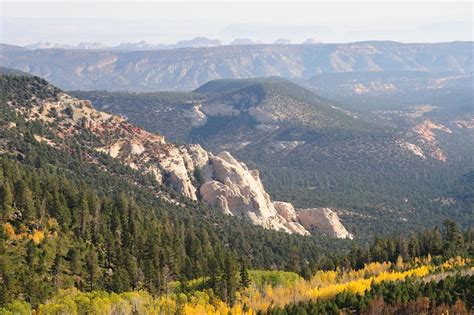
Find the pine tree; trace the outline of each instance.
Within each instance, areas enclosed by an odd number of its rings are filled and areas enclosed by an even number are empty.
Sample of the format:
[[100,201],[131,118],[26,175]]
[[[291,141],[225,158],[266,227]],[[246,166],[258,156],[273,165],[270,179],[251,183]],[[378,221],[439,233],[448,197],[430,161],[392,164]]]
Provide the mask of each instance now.
[[67,203],[65,199],[64,195],[57,191],[54,191],[52,198],[52,202],[50,202],[51,205],[51,209],[50,209],[52,217],[56,218],[61,226],[62,226],[68,229],[71,224],[71,214],[70,210],[67,206]]
[[11,254],[7,253],[6,245],[7,236],[4,229],[0,228],[0,287],[0,305],[4,305],[7,303],[11,302],[14,296],[17,292],[17,288],[15,274],[17,266],[15,266],[14,258]]
[[72,246],[69,250],[67,254],[67,259],[69,262],[69,268],[74,277],[76,281],[76,286],[80,288],[82,287],[81,278],[83,271],[81,256],[81,253],[78,247]]
[[23,219],[28,222],[34,219],[35,215],[35,209],[33,195],[31,191],[28,187],[24,180],[20,180],[17,184],[16,191],[16,204],[20,211]]
[[287,269],[296,273],[300,273],[300,260],[298,248],[296,246],[292,246],[290,250],[289,256],[289,260],[288,264]]
[[80,198],[78,211],[79,211],[78,233],[79,236],[84,239],[89,239],[88,234],[88,229],[89,225],[90,217],[89,203],[88,202],[86,193],[83,193]]
[[462,249],[464,242],[463,236],[458,225],[454,221],[450,220],[446,220],[443,224],[445,229],[445,238],[444,236],[445,242],[444,246],[445,254],[449,257],[459,255],[459,253]]
[[209,267],[210,273],[209,282],[209,286],[213,291],[213,292],[221,297],[225,296],[224,295],[223,274],[221,266],[215,258],[216,257],[211,257],[209,261]]
[[234,253],[230,254],[227,254],[225,258],[223,277],[224,277],[224,284],[225,288],[224,293],[224,297],[225,301],[231,305],[233,305],[235,301],[235,295],[238,289],[239,284],[238,267],[236,259]]
[[61,289],[62,285],[61,276],[63,271],[62,268],[62,258],[58,250],[56,253],[56,254],[52,268],[52,272],[54,279],[54,285],[56,290],[57,290]]
[[97,251],[93,248],[89,248],[87,254],[86,258],[86,262],[87,280],[88,290],[92,291],[98,288],[98,283],[100,275],[99,261],[98,258]]
[[0,210],[1,218],[3,222],[6,222],[13,212],[13,205],[14,197],[12,192],[10,186],[6,180],[5,180],[0,183]]
[[249,287],[251,282],[247,267],[248,265],[247,261],[244,258],[241,263],[240,274],[240,284],[242,288],[247,288]]

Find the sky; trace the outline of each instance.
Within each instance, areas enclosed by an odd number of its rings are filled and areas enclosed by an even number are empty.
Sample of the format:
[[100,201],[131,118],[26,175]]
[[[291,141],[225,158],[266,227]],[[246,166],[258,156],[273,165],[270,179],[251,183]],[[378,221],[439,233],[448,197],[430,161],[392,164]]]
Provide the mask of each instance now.
[[17,0],[13,1],[0,0],[0,15],[1,21],[0,42],[18,45],[26,45],[40,41],[74,45],[83,42],[99,42],[109,45],[116,45],[123,42],[137,42],[143,40],[153,44],[163,43],[167,44],[200,36],[219,39],[226,44],[236,38],[248,38],[269,43],[281,38],[288,39],[295,43],[299,43],[309,38],[323,42],[348,42],[368,40],[391,40],[405,42],[440,42],[460,40],[473,41],[473,2],[444,2],[374,1],[370,2],[354,1],[342,2],[332,1],[280,2],[266,1],[260,2],[238,1],[186,2],[138,1],[128,2],[108,1],[80,2],[63,0],[54,2]]

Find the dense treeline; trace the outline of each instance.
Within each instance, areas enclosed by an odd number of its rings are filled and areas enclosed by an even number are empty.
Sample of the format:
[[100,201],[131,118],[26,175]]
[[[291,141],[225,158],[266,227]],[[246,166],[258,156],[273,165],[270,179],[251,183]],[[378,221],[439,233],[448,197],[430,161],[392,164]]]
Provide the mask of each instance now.
[[[231,218],[210,207],[181,198],[171,191],[159,186],[151,178],[91,149],[86,145],[91,140],[86,133],[74,141],[73,150],[65,151],[37,142],[33,135],[52,136],[44,126],[18,117],[7,102],[14,106],[13,100],[27,106],[34,105],[35,97],[54,99],[58,91],[39,78],[1,77],[0,151],[2,155],[0,164],[0,305],[22,298],[35,307],[59,289],[75,287],[84,291],[101,290],[119,292],[144,289],[154,295],[168,294],[170,282],[178,281],[184,292],[192,287],[189,280],[202,278],[201,289],[212,289],[219,299],[231,305],[241,289],[248,285],[247,269],[278,269],[296,272],[308,279],[318,270],[361,268],[366,263],[374,261],[396,261],[400,256],[405,262],[417,256],[437,255],[439,260],[457,255],[466,256],[473,254],[473,231],[462,232],[454,222],[447,221],[443,229],[432,229],[405,237],[397,235],[377,240],[370,247],[360,243],[349,252],[350,241],[331,240],[323,238],[295,236],[258,227],[237,218]],[[106,171],[88,162],[85,157],[94,155],[106,167]],[[177,203],[168,202],[158,196],[175,199]]]
[[277,315],[297,314],[301,315],[310,314],[339,314],[343,313],[372,314],[468,314],[468,310],[474,310],[474,276],[449,276],[443,279],[425,282],[415,278],[402,281],[373,284],[370,289],[363,294],[357,294],[345,291],[336,295],[332,300],[319,300],[288,305],[282,308],[270,308],[265,312],[259,312],[260,314]]
[[[144,199],[132,189],[112,191],[105,195],[83,182],[75,182],[66,177],[3,159],[0,165],[1,218],[2,222],[0,259],[2,283],[0,290],[0,302],[5,303],[21,296],[34,305],[42,301],[56,290],[73,286],[86,291],[99,289],[120,292],[139,289],[145,289],[153,294],[167,293],[167,284],[173,280],[185,281],[204,276],[210,280],[204,286],[214,289],[225,302],[232,302],[236,293],[241,287],[239,276],[244,268],[277,268],[295,271],[308,278],[318,269],[359,268],[369,261],[396,261],[399,256],[406,261],[412,258],[429,254],[445,257],[473,254],[473,231],[462,233],[454,222],[447,221],[443,232],[436,228],[412,235],[409,239],[398,237],[379,239],[366,250],[355,248],[347,255],[331,258],[322,254],[313,238],[297,237],[244,225],[239,229],[228,221],[218,219],[214,221],[222,223],[221,227],[198,222],[205,214],[196,212],[187,216],[172,215],[187,211],[180,207],[164,203],[154,198]],[[245,265],[240,262],[246,258]],[[226,225],[232,229],[226,231]]]
[[[250,271],[245,278],[240,275],[242,288],[232,301],[224,301],[210,289],[201,286],[207,280],[203,278],[196,279],[184,286],[176,281],[170,284],[170,291],[160,296],[154,296],[145,291],[124,292],[119,294],[112,292],[98,291],[82,292],[75,288],[60,290],[48,300],[34,308],[35,314],[75,314],[79,313],[102,314],[242,314],[252,315],[268,313],[273,314],[340,314],[344,313],[373,314],[426,314],[467,313],[467,309],[472,309],[474,277],[472,273],[472,260],[457,257],[437,266],[426,258],[405,264],[371,263],[358,270],[317,271],[308,281],[293,273],[277,271]],[[31,314],[33,308],[28,302],[17,300],[0,308],[0,314]]]
[[42,173],[29,172],[14,164],[3,161],[1,170],[2,220],[4,227],[2,231],[2,279],[6,279],[2,285],[1,301],[5,302],[23,294],[31,303],[36,304],[55,290],[73,285],[84,290],[104,289],[119,292],[146,287],[152,293],[162,292],[167,282],[177,275],[192,278],[206,274],[218,267],[210,267],[212,257],[220,263],[230,259],[230,254],[213,235],[209,236],[207,229],[171,221],[163,214],[158,218],[156,212],[136,202],[133,197],[123,192],[100,196],[86,185],[77,185],[65,178]]
[[[56,290],[73,286],[86,291],[99,289],[117,292],[139,289],[146,289],[154,295],[166,292],[168,283],[173,280],[184,281],[202,276],[209,276],[209,287],[220,293],[221,298],[230,301],[239,287],[237,276],[241,272],[240,259],[246,257],[249,261],[249,266],[265,268],[273,267],[292,269],[298,268],[300,256],[317,260],[321,253],[315,239],[292,236],[257,228],[249,224],[234,223],[211,209],[186,208],[161,202],[153,197],[147,199],[132,189],[113,190],[105,194],[92,188],[83,182],[79,183],[62,176],[2,159],[0,167],[1,220],[2,224],[0,257],[2,284],[0,291],[0,302],[4,303],[21,296],[34,305],[43,300]],[[216,216],[215,222],[199,222],[206,217],[203,211],[208,211],[209,218]],[[302,246],[296,251],[296,245],[299,240]],[[293,256],[285,258],[293,248]]]
[[446,220],[443,225],[443,230],[437,227],[417,232],[414,232],[407,235],[397,234],[381,238],[376,238],[368,248],[363,248],[354,245],[349,254],[343,256],[339,261],[342,266],[346,265],[355,268],[362,268],[365,263],[373,261],[388,261],[394,263],[400,258],[404,261],[409,261],[417,257],[437,256],[441,260],[459,255],[464,256],[474,256],[474,229],[470,229],[462,232],[458,224],[451,220]]

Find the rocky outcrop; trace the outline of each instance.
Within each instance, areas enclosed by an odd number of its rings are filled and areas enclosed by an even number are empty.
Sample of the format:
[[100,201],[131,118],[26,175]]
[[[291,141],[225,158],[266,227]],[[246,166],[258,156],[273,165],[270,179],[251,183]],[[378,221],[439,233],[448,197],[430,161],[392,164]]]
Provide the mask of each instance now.
[[192,126],[195,127],[199,127],[205,125],[207,121],[207,117],[201,110],[201,105],[194,105],[192,108],[183,112],[184,117],[188,118],[190,121]]
[[313,208],[309,209],[305,209],[298,212],[298,217],[299,221],[306,229],[324,234],[331,237],[353,239],[353,235],[347,231],[340,221],[337,213],[328,208]]
[[265,191],[257,170],[249,170],[245,164],[234,159],[228,152],[225,151],[216,156],[210,156],[209,161],[209,167],[203,169],[203,176],[206,180],[199,190],[203,201],[209,204],[221,208],[225,213],[241,217],[246,217],[254,223],[268,228],[305,235],[309,234],[304,227],[299,224],[296,219],[296,212],[291,204],[282,202],[272,202],[267,192]]
[[412,154],[423,159],[426,159],[426,157],[422,149],[418,146],[412,143],[410,143],[406,141],[398,140],[396,142],[398,146],[406,150]]
[[413,129],[422,139],[424,141],[429,144],[434,144],[436,140],[436,136],[434,132],[434,130],[439,130],[448,133],[453,133],[450,129],[443,125],[434,123],[430,120],[426,120],[421,123],[415,126]]
[[432,121],[428,119],[417,125],[412,129],[420,138],[419,142],[427,146],[430,152],[430,156],[435,159],[443,162],[447,162],[447,156],[445,152],[438,146],[438,140],[437,142],[435,131],[442,131],[446,133],[452,133],[452,131],[447,127],[441,124],[436,124],[432,122]]
[[[245,164],[237,160],[228,152],[224,151],[217,155],[208,152],[198,145],[179,145],[167,143],[162,136],[150,133],[128,123],[123,117],[115,116],[95,110],[88,101],[78,100],[60,92],[55,100],[48,100],[32,107],[16,107],[17,112],[29,120],[41,120],[54,136],[52,140],[36,135],[37,141],[70,151],[74,149],[68,146],[72,139],[81,139],[85,133],[95,139],[86,144],[94,151],[104,153],[139,171],[153,175],[158,183],[171,187],[182,195],[193,200],[201,200],[222,210],[226,214],[247,219],[266,228],[303,235],[309,235],[308,229],[300,223],[301,217],[290,203],[272,201],[261,181],[258,170],[249,170]],[[327,215],[312,216],[311,226],[318,226],[319,230],[330,236],[343,237],[350,235],[336,218],[331,213]],[[90,154],[85,158],[96,164],[101,164],[100,159]],[[309,219],[301,221],[306,223]],[[106,169],[106,165],[101,166]]]

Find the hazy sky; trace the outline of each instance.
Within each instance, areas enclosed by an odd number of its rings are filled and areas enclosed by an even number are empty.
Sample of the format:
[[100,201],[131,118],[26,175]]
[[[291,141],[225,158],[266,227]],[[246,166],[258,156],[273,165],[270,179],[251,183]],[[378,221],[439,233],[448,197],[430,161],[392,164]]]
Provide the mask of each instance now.
[[51,2],[35,1],[1,1],[1,25],[0,42],[22,45],[43,41],[73,44],[86,41],[91,42],[100,42],[111,45],[123,42],[137,42],[143,40],[152,43],[170,43],[199,36],[215,38],[228,42],[235,38],[248,38],[270,42],[280,38],[286,38],[295,43],[311,38],[325,42],[344,42],[366,40],[391,40],[407,42],[435,42],[461,40],[473,40],[473,4],[469,2],[355,2],[270,2],[196,2],[111,2],[75,2],[71,1]]

